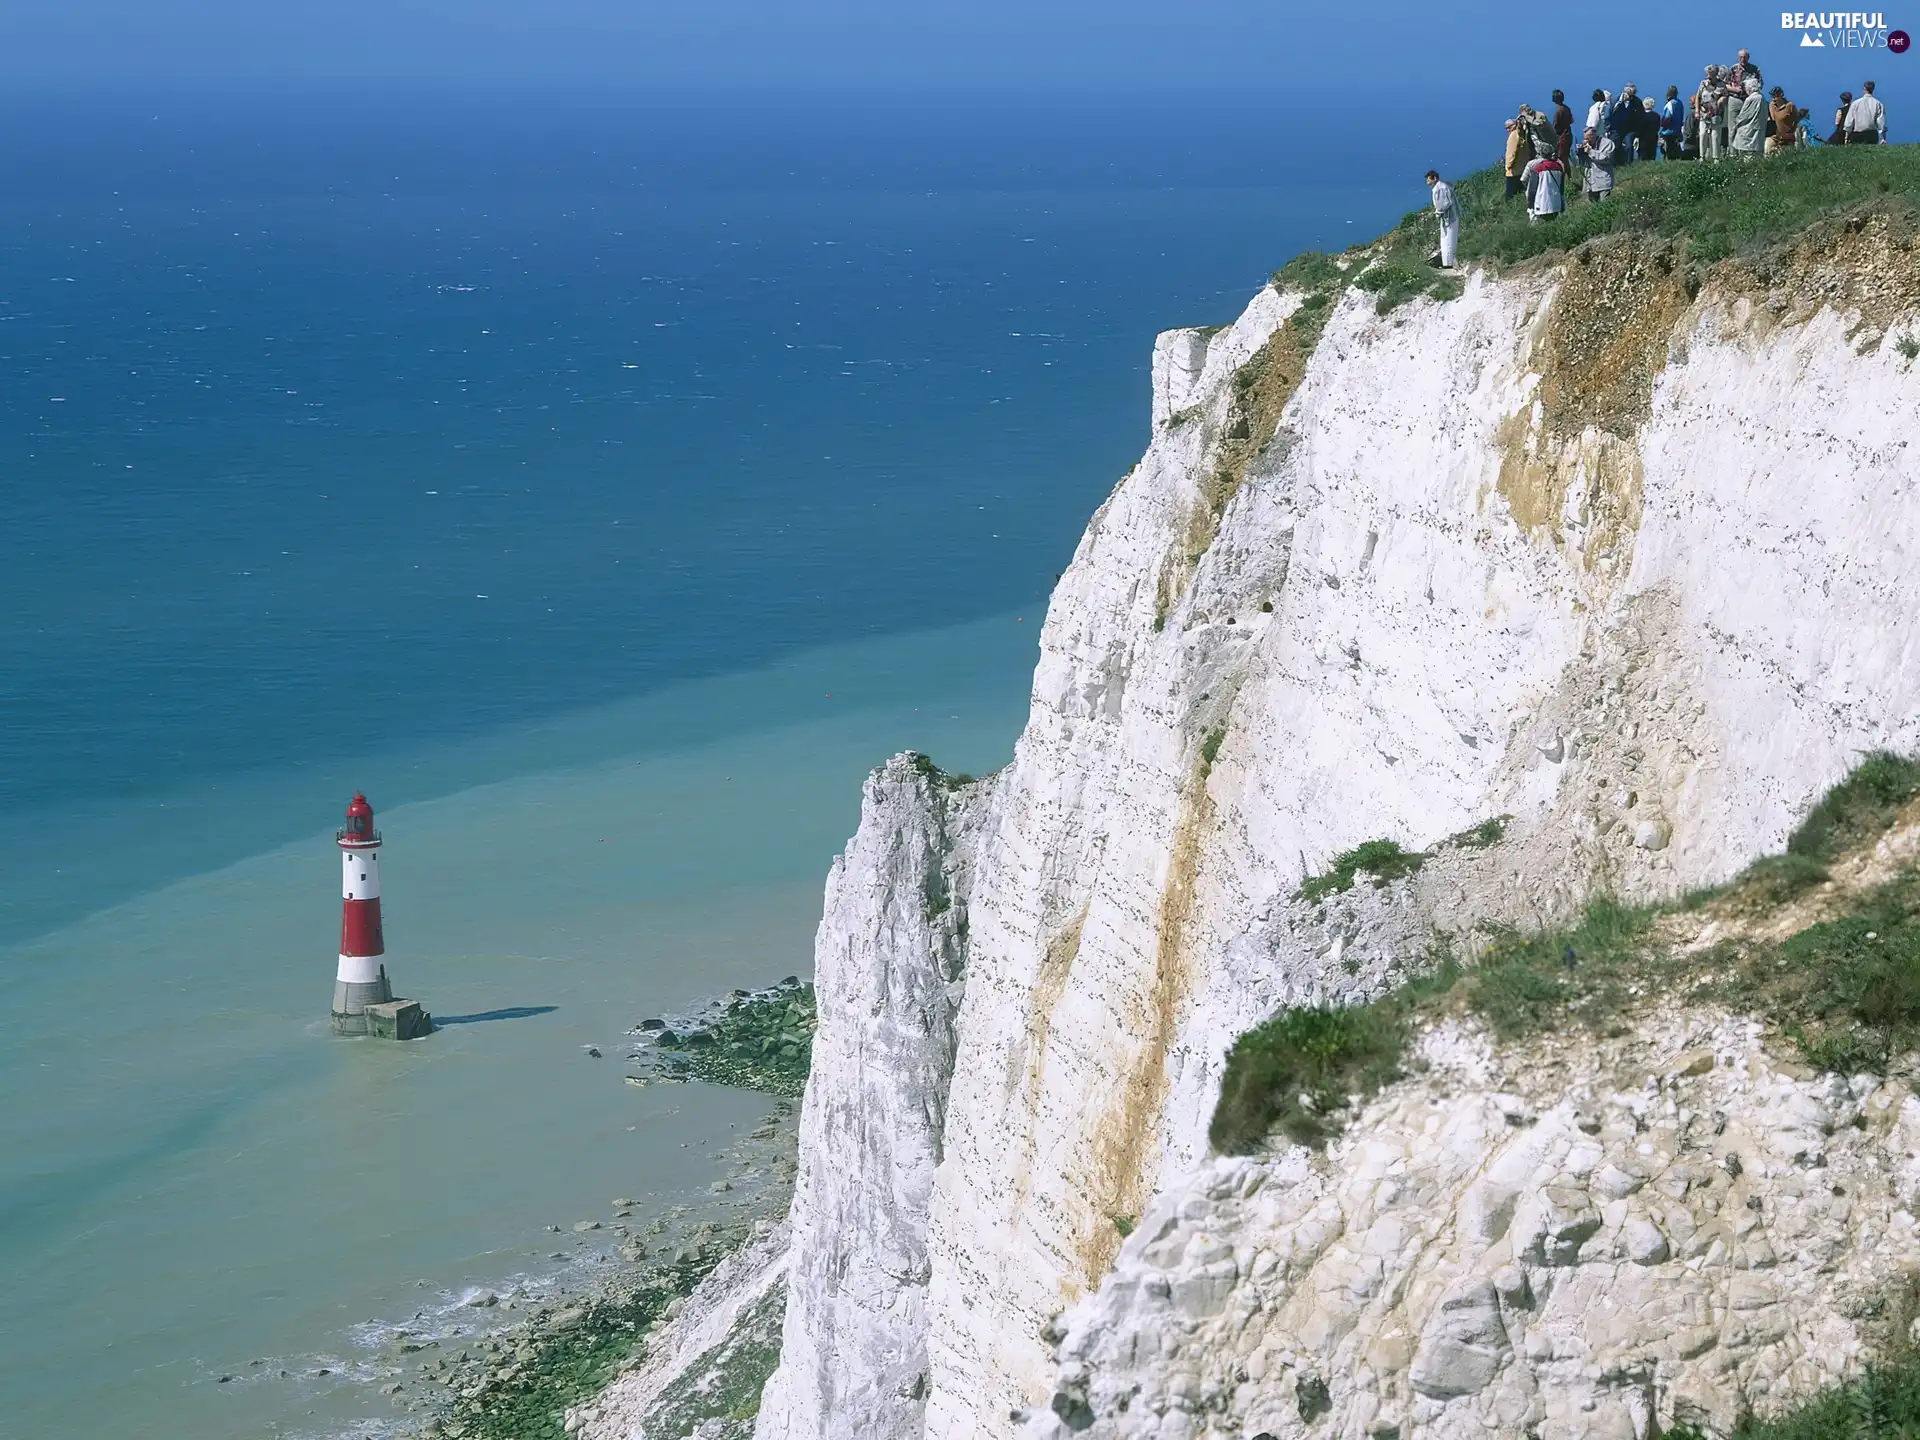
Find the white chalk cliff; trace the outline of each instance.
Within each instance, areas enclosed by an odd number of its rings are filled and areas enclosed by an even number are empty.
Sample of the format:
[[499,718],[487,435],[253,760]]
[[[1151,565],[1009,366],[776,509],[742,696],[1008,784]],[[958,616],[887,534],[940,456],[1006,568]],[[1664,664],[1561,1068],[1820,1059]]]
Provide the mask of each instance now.
[[[1563,920],[1599,890],[1646,898],[1721,879],[1781,843],[1807,804],[1872,748],[1920,749],[1920,376],[1897,342],[1916,332],[1920,256],[1899,224],[1878,219],[1800,248],[1766,273],[1726,266],[1703,279],[1656,245],[1622,240],[1377,314],[1371,294],[1263,290],[1225,330],[1170,332],[1155,345],[1151,444],[1092,520],[1049,605],[1027,727],[1006,770],[958,791],[897,760],[869,781],[860,830],[830,879],[817,959],[822,1021],[805,1111],[783,1355],[756,1422],[761,1440],[984,1440],[1019,1435],[1645,1434],[1678,1414],[1724,1426],[1758,1383],[1810,1388],[1857,1364],[1862,1344],[1845,1296],[1915,1245],[1899,1177],[1920,1118],[1876,1085],[1794,1075],[1739,1016],[1677,1012],[1637,1040],[1527,1065],[1464,1026],[1424,1037],[1431,1073],[1382,1095],[1324,1155],[1283,1146],[1249,1160],[1211,1157],[1206,1134],[1231,1040],[1287,1003],[1362,998],[1417,970],[1436,935]],[[1338,852],[1382,836],[1436,855],[1414,879],[1309,906],[1291,897]],[[1491,849],[1440,843],[1491,816],[1511,817]],[[1660,1068],[1680,1049],[1712,1062],[1682,1082]],[[1811,1137],[1865,1114],[1845,1146]],[[1817,1195],[1806,1154],[1835,1152]]]

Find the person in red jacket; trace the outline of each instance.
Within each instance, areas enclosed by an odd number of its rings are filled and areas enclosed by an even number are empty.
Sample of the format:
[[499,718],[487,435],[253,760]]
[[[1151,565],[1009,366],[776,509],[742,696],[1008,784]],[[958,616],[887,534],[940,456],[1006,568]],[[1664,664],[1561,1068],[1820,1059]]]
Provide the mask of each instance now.
[[1553,108],[1551,122],[1556,138],[1556,158],[1564,165],[1569,161],[1574,141],[1574,117],[1560,88],[1552,91]]

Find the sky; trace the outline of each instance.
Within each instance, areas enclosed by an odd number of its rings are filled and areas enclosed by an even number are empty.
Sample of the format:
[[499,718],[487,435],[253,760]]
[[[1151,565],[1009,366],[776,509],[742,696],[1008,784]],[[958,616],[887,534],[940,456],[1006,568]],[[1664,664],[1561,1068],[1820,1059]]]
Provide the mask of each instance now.
[[[1818,97],[1875,72],[1889,101],[1914,91],[1920,56],[1791,49],[1777,10],[1746,0],[1696,0],[1632,12],[1581,7],[1391,0],[1304,4],[1294,0],[5,0],[0,5],[0,80],[17,87],[107,86],[163,89],[208,84],[585,85],[612,88],[1055,88],[1116,93],[1253,91],[1283,110],[1291,97],[1344,95],[1345,111],[1299,111],[1300,126],[1419,124],[1421,106],[1437,96],[1509,86],[1518,98],[1559,83],[1572,94],[1635,77],[1642,88],[1697,79],[1700,65],[1748,44],[1769,75]],[[1884,0],[1891,24],[1920,32],[1920,0]]]

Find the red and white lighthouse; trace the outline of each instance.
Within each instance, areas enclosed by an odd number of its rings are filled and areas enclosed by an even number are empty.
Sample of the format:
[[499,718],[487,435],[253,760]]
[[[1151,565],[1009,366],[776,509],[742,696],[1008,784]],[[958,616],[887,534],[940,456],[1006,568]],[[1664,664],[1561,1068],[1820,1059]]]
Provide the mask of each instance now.
[[345,813],[345,822],[336,835],[342,862],[342,921],[338,968],[332,1007],[332,1024],[338,1034],[365,1034],[368,1029],[367,1006],[390,1002],[393,998],[383,961],[384,947],[380,904],[379,851],[383,840],[374,824],[373,810],[363,794],[355,793]]

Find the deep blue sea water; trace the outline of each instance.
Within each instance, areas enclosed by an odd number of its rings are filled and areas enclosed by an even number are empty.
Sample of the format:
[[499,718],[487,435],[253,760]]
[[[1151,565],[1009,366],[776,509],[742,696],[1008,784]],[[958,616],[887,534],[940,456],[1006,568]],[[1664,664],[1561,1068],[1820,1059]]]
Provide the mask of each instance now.
[[[384,1287],[399,1268],[444,1288],[532,1264],[535,1222],[595,1203],[637,1165],[663,1203],[708,1179],[660,1148],[756,1108],[724,1093],[656,1112],[573,1058],[646,1010],[804,966],[825,863],[854,823],[860,772],[910,743],[977,770],[1004,760],[1019,726],[1043,599],[1087,518],[1147,439],[1147,361],[1157,328],[1228,320],[1287,255],[1372,234],[1422,194],[1332,155],[1278,143],[1260,104],[1009,101],[306,95],[11,100],[0,201],[0,820],[14,837],[0,933],[0,1435],[320,1433],[380,1408],[362,1386],[228,1394],[208,1378],[263,1349],[310,1360],[403,1301]],[[356,786],[382,808],[394,967],[442,1012],[556,1003],[552,1019],[443,1032],[404,1066],[313,1031],[330,979],[335,877],[324,833]],[[354,1142],[357,1095],[379,1066],[383,1142]],[[408,1126],[433,1132],[433,1167],[405,1166]],[[535,1130],[547,1162],[507,1184]]]

